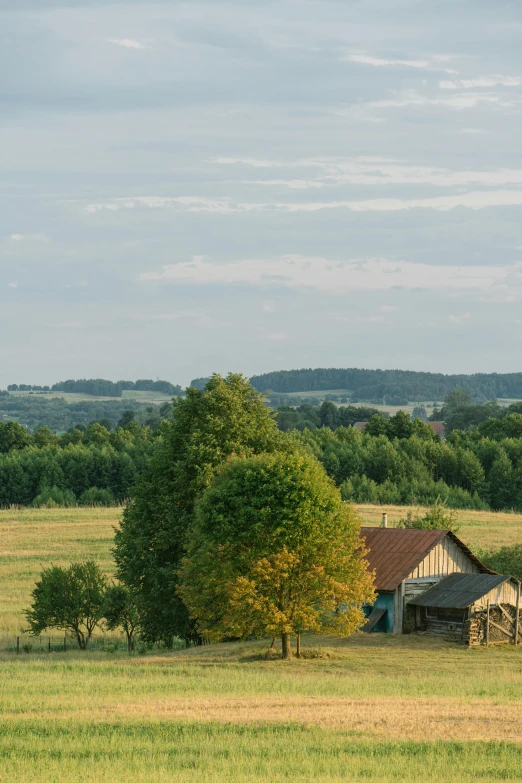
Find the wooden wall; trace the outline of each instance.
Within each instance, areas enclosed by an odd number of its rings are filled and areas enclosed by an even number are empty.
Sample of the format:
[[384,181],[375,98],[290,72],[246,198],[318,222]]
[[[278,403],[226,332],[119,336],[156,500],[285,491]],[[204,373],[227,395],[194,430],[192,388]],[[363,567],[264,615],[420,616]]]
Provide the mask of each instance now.
[[425,579],[429,577],[435,577],[435,581],[451,573],[479,573],[479,569],[470,559],[464,551],[448,536],[447,536],[433,548],[425,558],[412,572],[407,579]]

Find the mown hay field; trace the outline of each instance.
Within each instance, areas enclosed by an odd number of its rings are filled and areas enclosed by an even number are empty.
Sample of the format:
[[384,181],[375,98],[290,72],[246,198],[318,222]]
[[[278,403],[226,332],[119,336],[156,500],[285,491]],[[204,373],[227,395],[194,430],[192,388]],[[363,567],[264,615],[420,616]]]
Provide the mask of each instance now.
[[[114,566],[111,555],[114,527],[118,525],[122,513],[120,508],[78,508],[74,509],[40,509],[0,510],[0,648],[15,637],[25,625],[22,610],[28,606],[31,591],[43,567],[51,565],[68,565],[72,560],[95,559],[108,575],[112,575]],[[458,515],[460,527],[459,536],[473,548],[487,549],[522,542],[522,514],[513,514],[467,511],[459,511]],[[422,509],[391,506],[358,506],[358,512],[365,525],[379,525],[383,511],[387,511],[390,527],[410,510],[421,513]]]
[[[71,647],[64,653],[0,652],[0,780],[57,781],[72,777],[79,781],[239,781],[277,780],[332,781],[368,779],[378,781],[520,780],[522,765],[522,648],[506,647],[470,650],[427,637],[356,634],[348,640],[304,637],[304,659],[289,662],[265,659],[269,641],[217,645],[169,653],[138,655],[92,651],[83,654]],[[21,612],[43,565],[68,563],[73,559],[95,558],[109,575],[112,571],[110,548],[121,508],[0,511],[0,625],[3,636],[17,634],[24,623]],[[485,547],[522,539],[522,516],[462,514],[461,534],[465,541],[478,540]],[[360,513],[367,524],[378,524],[383,507],[360,507]],[[391,522],[401,516],[404,510],[387,509]]]

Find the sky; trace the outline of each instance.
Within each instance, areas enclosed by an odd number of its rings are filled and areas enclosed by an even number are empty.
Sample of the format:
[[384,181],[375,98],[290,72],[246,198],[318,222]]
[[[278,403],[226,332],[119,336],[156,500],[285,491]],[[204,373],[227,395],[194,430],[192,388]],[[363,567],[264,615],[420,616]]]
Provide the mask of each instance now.
[[11,383],[45,384],[76,377],[160,378],[183,384],[214,371],[251,374],[304,367],[396,368],[440,372],[514,372],[522,370],[522,5],[515,0],[201,0],[152,2],[93,0],[0,0],[0,389]]

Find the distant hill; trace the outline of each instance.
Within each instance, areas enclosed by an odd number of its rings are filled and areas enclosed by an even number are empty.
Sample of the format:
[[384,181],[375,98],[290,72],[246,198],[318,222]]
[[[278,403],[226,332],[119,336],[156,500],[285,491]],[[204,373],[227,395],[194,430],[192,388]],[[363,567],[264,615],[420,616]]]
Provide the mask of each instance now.
[[184,394],[182,387],[163,380],[142,379],[135,381],[119,381],[115,382],[103,379],[81,379],[79,380],[68,380],[55,383],[52,387],[44,386],[20,384],[12,384],[7,387],[10,392],[22,391],[27,392],[58,392],[84,394],[100,397],[122,398],[122,391],[158,392],[171,396],[178,396]]
[[319,368],[315,369],[283,370],[250,377],[251,383],[259,392],[292,393],[335,390],[346,390],[350,393],[352,401],[383,402],[390,404],[399,404],[393,400],[412,401],[443,400],[447,393],[458,386],[469,392],[474,400],[487,400],[497,398],[522,399],[522,373],[456,375],[398,370],[383,370]]

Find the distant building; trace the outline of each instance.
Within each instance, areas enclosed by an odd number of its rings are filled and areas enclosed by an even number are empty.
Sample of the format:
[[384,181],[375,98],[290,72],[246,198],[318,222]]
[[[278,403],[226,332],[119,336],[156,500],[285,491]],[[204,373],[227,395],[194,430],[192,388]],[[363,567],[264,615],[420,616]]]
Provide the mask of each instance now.
[[440,421],[435,421],[433,422],[429,421],[425,423],[427,423],[432,429],[441,439],[445,439],[446,428],[444,423]]
[[353,428],[363,431],[366,429],[368,422],[366,421],[362,421],[364,422],[356,422],[353,424]]
[[375,571],[375,583],[377,598],[373,606],[367,608],[369,620],[364,629],[400,634],[407,626],[412,631],[416,625],[416,615],[412,608],[405,622],[406,612],[409,602],[423,594],[450,574],[489,574],[493,573],[478,560],[464,543],[453,532],[446,530],[428,530],[362,527],[361,534],[369,551],[367,557],[370,570]]

